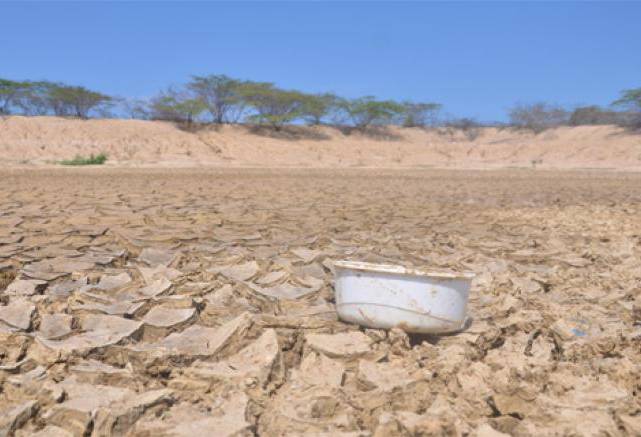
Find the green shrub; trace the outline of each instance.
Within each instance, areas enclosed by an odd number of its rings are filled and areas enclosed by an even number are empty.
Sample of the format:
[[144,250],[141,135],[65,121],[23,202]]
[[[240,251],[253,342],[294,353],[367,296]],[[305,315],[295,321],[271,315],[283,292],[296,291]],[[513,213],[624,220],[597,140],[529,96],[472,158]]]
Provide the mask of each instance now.
[[71,160],[67,160],[59,161],[61,165],[75,166],[94,165],[100,165],[104,164],[107,160],[107,155],[103,153],[96,155],[92,154],[88,157],[78,155]]

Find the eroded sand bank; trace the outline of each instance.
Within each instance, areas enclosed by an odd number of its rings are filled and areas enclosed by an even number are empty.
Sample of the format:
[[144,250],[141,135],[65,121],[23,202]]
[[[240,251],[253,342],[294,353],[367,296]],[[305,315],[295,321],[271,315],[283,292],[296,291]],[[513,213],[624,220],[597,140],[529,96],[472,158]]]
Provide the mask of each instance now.
[[256,130],[246,126],[205,127],[191,132],[167,122],[131,120],[80,120],[49,117],[13,117],[0,118],[0,155],[4,166],[54,165],[56,161],[72,159],[76,155],[107,153],[109,166],[191,167],[198,166],[229,167],[302,167],[343,168],[355,167],[396,168],[418,167],[491,169],[513,167],[531,168],[534,160],[538,168],[578,169],[585,168],[641,170],[641,133],[633,134],[615,126],[583,126],[552,129],[538,134],[510,129],[484,128],[464,131],[445,128],[429,129],[390,127],[382,131],[348,133],[331,127],[287,127],[279,132],[268,129]]

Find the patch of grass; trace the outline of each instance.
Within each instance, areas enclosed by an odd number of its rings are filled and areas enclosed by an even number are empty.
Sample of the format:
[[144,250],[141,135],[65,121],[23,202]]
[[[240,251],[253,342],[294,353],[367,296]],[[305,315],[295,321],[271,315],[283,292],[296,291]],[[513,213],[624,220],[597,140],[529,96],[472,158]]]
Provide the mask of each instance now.
[[77,155],[74,159],[70,160],[66,160],[60,161],[61,165],[75,166],[94,165],[100,165],[104,164],[107,160],[107,155],[103,153],[96,155],[92,154],[88,157]]

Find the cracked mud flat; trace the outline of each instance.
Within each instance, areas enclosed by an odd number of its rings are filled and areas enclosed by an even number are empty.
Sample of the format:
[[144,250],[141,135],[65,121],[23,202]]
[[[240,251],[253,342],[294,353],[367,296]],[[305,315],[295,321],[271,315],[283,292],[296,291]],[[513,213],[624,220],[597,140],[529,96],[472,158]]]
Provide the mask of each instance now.
[[[641,429],[641,175],[604,173],[395,171],[99,170],[0,172],[0,435],[81,436],[261,435],[394,436],[424,435],[521,436],[570,435],[640,435]],[[444,337],[408,336],[400,331],[366,330],[337,321],[333,303],[331,260],[348,259],[475,271],[469,310],[474,322],[462,333]]]

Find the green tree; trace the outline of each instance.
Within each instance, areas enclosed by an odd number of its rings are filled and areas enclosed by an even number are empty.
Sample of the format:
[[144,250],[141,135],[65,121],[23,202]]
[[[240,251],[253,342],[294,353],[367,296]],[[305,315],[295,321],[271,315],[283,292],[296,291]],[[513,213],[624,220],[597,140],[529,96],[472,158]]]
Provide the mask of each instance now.
[[637,88],[635,89],[630,89],[622,91],[620,98],[616,100],[613,104],[617,106],[621,106],[636,112],[641,112],[641,88]]
[[320,125],[327,116],[329,115],[338,107],[340,100],[336,95],[329,93],[323,93],[321,94],[308,94],[304,95],[303,106],[302,104],[301,111],[302,117],[311,125]]
[[403,105],[393,101],[387,100],[377,100],[370,95],[365,97],[349,100],[343,100],[340,105],[352,122],[354,126],[360,129],[364,129],[370,126],[388,124],[403,113],[404,109]]
[[442,105],[437,103],[423,103],[403,102],[403,126],[408,127],[418,127],[433,126],[437,123],[438,114],[442,107]]
[[268,125],[278,130],[285,124],[303,116],[303,109],[307,95],[297,91],[283,90],[276,87],[271,83],[259,82],[247,82],[241,87],[240,92],[243,99],[256,113],[248,118],[259,123]]
[[24,91],[27,86],[28,86],[26,82],[14,81],[0,78],[0,115],[6,115],[10,114],[19,97]]
[[625,90],[621,93],[621,97],[612,104],[626,108],[629,112],[622,115],[623,121],[619,123],[620,125],[630,127],[637,129],[641,129],[641,88],[634,89]]
[[149,120],[152,116],[150,106],[150,102],[146,100],[142,99],[129,99],[125,98],[120,100],[120,105],[123,111],[128,117],[132,119]]
[[150,107],[152,118],[156,119],[183,122],[190,124],[196,120],[198,116],[206,110],[205,104],[199,99],[187,92],[170,88],[151,100]]
[[227,122],[237,122],[242,115],[245,105],[240,92],[245,82],[231,78],[225,75],[209,75],[207,76],[193,76],[191,81],[187,85],[188,89],[192,91],[196,97],[201,100],[212,118],[213,122],[219,124]]
[[81,86],[70,86],[62,84],[50,84],[48,87],[48,99],[55,115],[62,116],[73,116],[84,119],[88,118],[92,110],[98,109],[113,101],[110,96],[97,92],[93,91]]
[[50,93],[55,84],[45,81],[30,81],[25,83],[26,85],[18,97],[15,105],[20,108],[24,114],[33,116],[38,115],[46,115],[52,112],[52,105],[50,97]]

